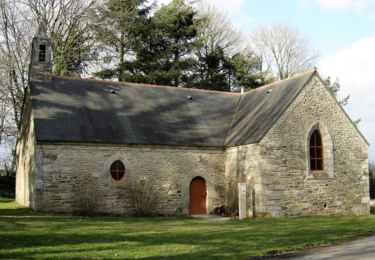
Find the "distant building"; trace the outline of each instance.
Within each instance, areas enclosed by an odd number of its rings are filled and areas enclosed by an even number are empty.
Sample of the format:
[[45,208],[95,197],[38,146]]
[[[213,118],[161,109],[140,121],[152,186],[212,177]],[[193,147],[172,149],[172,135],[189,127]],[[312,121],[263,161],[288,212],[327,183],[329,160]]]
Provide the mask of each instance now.
[[101,192],[96,204],[99,211],[105,213],[130,215],[135,211],[130,192],[126,187],[132,176],[139,176],[149,181],[161,194],[154,211],[159,214],[208,214],[225,204],[225,189],[230,180],[241,180],[247,184],[247,208],[249,214],[278,216],[295,215],[369,214],[368,155],[368,143],[326,87],[315,70],[244,93],[230,93],[129,83],[122,83],[52,76],[51,53],[51,44],[43,25],[33,41],[30,71],[30,84],[22,116],[22,128],[18,138],[17,155],[16,200],[21,204],[46,212],[71,212],[77,210],[77,196],[80,181],[89,180]]

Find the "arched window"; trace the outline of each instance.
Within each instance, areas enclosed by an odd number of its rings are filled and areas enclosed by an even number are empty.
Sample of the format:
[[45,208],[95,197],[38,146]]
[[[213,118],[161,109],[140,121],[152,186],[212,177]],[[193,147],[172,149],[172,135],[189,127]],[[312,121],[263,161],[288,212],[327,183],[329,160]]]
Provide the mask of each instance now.
[[116,160],[116,161],[112,163],[110,169],[110,173],[113,179],[117,180],[117,181],[122,179],[125,174],[126,170],[124,165],[120,160]]
[[324,170],[324,163],[323,148],[323,144],[320,132],[316,129],[311,136],[310,141],[310,169],[313,170]]

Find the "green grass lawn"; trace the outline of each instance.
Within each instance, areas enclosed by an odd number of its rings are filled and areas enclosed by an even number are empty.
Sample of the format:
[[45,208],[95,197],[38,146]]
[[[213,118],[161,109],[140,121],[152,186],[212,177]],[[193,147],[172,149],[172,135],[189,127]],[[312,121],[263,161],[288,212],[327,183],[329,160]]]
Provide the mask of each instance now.
[[157,218],[89,217],[91,218],[66,215],[57,215],[37,213],[18,205],[10,199],[0,199],[0,258],[139,258],[159,259],[164,258],[246,258],[250,256],[263,255],[273,251],[282,252],[294,250],[343,238],[366,234],[370,231],[375,231],[375,216],[347,217],[311,217],[289,218],[260,218],[255,220],[215,222],[181,217]]

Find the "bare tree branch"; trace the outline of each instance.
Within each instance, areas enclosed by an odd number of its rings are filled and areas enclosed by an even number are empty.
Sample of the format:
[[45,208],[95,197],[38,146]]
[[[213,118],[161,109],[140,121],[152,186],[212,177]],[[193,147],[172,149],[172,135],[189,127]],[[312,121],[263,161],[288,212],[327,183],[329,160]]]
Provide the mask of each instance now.
[[267,62],[269,67],[273,70],[278,79],[283,79],[287,78],[298,72],[314,65],[319,55],[318,52],[312,49],[308,41],[298,30],[286,25],[280,24],[272,24],[272,25],[261,27],[252,34],[251,39],[252,47],[258,56],[263,58]]

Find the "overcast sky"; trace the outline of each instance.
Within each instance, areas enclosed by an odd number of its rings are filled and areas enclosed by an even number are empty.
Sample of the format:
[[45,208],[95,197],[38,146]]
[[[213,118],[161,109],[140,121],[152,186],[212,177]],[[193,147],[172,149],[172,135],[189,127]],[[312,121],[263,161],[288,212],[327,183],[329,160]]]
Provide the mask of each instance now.
[[[324,76],[338,77],[341,84],[341,96],[350,95],[349,105],[344,108],[354,120],[361,118],[360,129],[371,145],[370,150],[370,159],[375,160],[375,0],[261,0],[203,0],[212,4],[222,11],[228,14],[236,28],[242,31],[247,36],[256,28],[262,25],[272,23],[285,23],[297,28],[306,35],[313,45],[320,53],[320,59],[318,63],[319,72]],[[159,0],[159,3],[169,3],[171,0]]]

